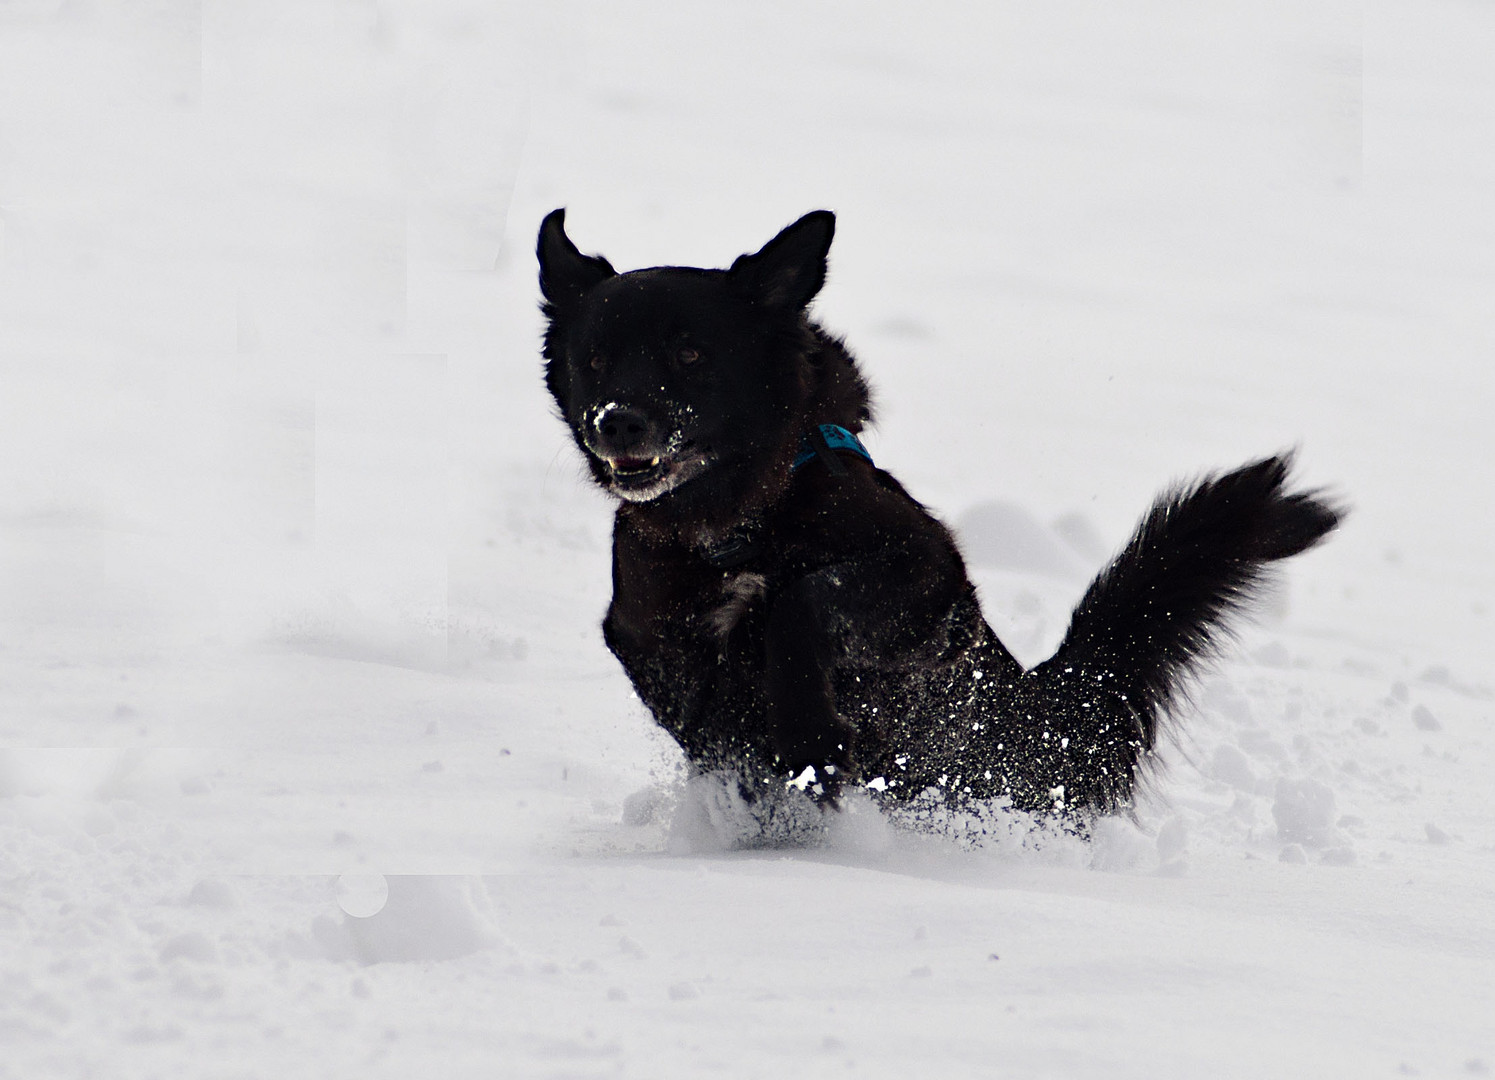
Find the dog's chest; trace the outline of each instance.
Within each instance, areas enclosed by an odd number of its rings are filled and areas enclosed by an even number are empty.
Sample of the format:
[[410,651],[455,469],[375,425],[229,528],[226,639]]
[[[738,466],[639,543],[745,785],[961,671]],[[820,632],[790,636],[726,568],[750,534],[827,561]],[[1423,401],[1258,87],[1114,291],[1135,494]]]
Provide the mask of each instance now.
[[767,580],[761,573],[743,571],[725,573],[719,592],[718,602],[708,610],[706,622],[711,632],[719,639],[727,638],[751,609],[762,602],[767,592]]

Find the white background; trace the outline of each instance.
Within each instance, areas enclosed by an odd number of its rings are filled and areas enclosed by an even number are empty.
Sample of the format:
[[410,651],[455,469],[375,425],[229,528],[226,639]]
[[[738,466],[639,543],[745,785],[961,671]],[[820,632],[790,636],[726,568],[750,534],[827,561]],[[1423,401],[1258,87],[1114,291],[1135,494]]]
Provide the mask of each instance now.
[[[762,1077],[791,1071],[853,1076],[1471,1076],[1495,1070],[1495,742],[1491,739],[1495,409],[1495,11],[1478,2],[1358,3],[551,3],[0,0],[0,1011],[0,1076]],[[714,853],[711,831],[677,822],[678,761],[603,648],[597,624],[607,598],[608,505],[590,490],[540,384],[533,238],[542,214],[564,204],[572,238],[623,268],[669,263],[722,266],[810,208],[835,208],[840,224],[818,317],[851,342],[880,394],[873,455],[965,534],[990,620],[1024,660],[1045,656],[1089,577],[1166,482],[1297,444],[1304,483],[1330,485],[1355,507],[1341,535],[1295,564],[1232,658],[1205,680],[1136,819],[1105,822],[1089,845],[1011,821],[980,839],[909,835],[854,801],[817,850]]]

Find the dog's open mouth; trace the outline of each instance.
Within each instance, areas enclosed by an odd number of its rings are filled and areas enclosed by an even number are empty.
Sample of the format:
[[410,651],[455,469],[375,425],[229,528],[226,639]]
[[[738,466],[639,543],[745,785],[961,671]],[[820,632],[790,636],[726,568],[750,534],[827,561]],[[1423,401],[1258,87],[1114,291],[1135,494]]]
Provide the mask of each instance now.
[[646,488],[663,478],[670,470],[670,463],[658,456],[648,458],[636,457],[622,457],[605,459],[609,468],[614,485],[625,490],[636,490]]
[[650,501],[671,491],[709,469],[714,461],[714,455],[701,452],[688,443],[683,452],[646,456],[600,457],[607,468],[608,476],[606,486],[612,494],[630,502]]

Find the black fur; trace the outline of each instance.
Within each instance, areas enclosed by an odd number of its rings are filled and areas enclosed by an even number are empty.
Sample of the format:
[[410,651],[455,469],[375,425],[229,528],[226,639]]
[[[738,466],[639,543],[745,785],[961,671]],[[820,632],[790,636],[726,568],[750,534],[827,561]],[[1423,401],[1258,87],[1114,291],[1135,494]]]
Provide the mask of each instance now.
[[933,791],[948,804],[1004,796],[1032,811],[1111,811],[1130,802],[1138,769],[1187,677],[1220,647],[1231,615],[1250,603],[1271,563],[1312,547],[1337,525],[1341,512],[1317,493],[1287,490],[1290,455],[1278,455],[1164,494],[1084,597],[1055,656],[1029,671],[1017,663],[986,624],[952,536],[886,472],[851,453],[825,451],[796,471],[791,465],[815,425],[835,424],[857,433],[871,417],[868,389],[844,344],[806,317],[804,309],[822,286],[835,217],[812,212],[727,270],[667,267],[617,274],[606,260],[581,254],[564,233],[564,211],[546,217],[539,238],[547,384],[599,484],[620,499],[615,519],[612,600],[603,633],[647,705],[698,770],[734,769],[749,792],[798,776],[829,802],[846,783],[868,784],[885,799],[909,800]]

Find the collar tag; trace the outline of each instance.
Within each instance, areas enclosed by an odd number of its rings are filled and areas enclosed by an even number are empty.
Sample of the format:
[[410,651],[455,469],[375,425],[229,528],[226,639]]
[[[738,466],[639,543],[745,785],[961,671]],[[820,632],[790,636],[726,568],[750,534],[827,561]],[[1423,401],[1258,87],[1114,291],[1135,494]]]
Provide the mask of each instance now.
[[703,552],[703,558],[708,564],[717,569],[726,570],[742,565],[756,557],[761,551],[762,545],[758,538],[751,533],[735,532],[726,539]]

